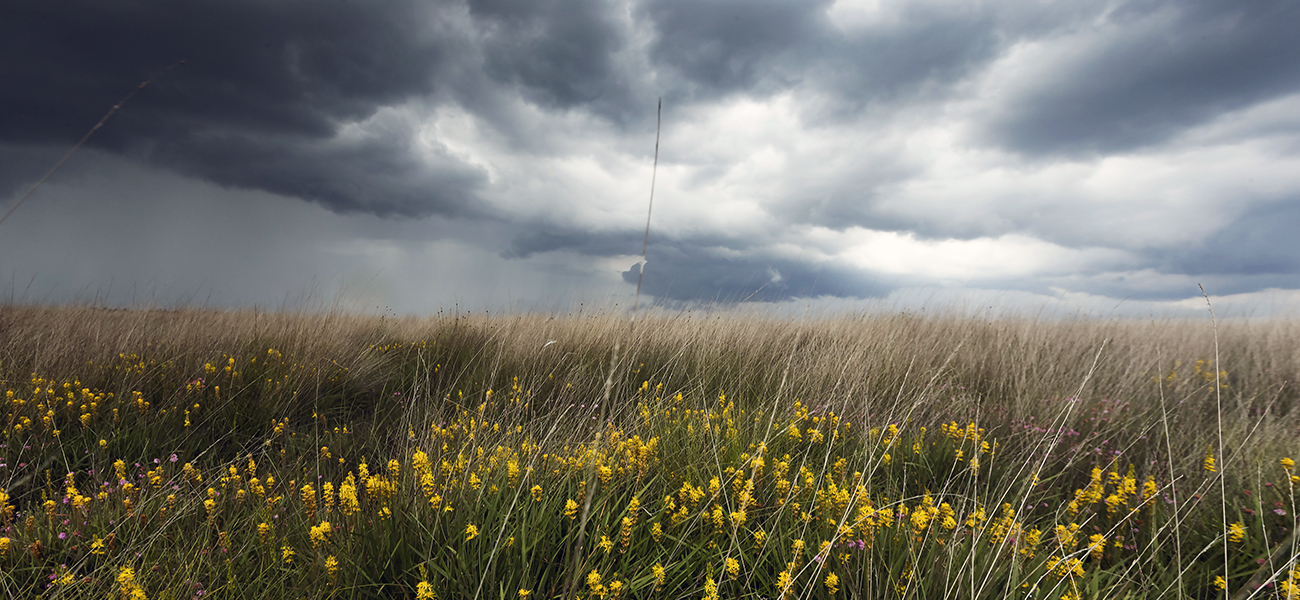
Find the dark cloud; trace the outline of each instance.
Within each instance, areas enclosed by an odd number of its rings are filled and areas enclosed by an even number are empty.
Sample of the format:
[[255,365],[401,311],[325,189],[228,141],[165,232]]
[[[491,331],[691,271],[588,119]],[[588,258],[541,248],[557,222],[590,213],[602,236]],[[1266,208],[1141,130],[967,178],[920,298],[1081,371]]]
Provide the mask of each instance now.
[[[539,253],[566,250],[592,256],[610,256],[638,254],[647,243],[644,230],[595,231],[553,226],[539,225],[527,231],[516,235],[502,255],[507,258],[526,258]],[[765,241],[751,238],[712,232],[690,236],[665,237],[652,231],[648,241],[647,252],[651,254],[683,245],[705,248],[724,248],[730,251],[750,251],[764,247]]]
[[223,184],[298,195],[338,210],[410,215],[450,212],[466,203],[483,176],[445,152],[420,161],[410,149],[410,134],[373,136],[361,143],[336,140],[342,126],[372,117],[380,108],[439,94],[438,75],[458,55],[457,40],[436,29],[437,15],[419,2],[390,2],[381,6],[358,2],[262,2],[236,1],[155,4],[95,2],[9,3],[0,13],[0,54],[12,58],[0,63],[0,114],[23,116],[0,121],[0,139],[11,144],[71,144],[140,81],[181,59],[187,63],[158,77],[127,104],[89,141],[90,147],[126,154]]
[[641,6],[657,34],[649,53],[656,64],[667,67],[682,80],[681,100],[709,98],[737,92],[768,94],[799,86],[835,97],[824,114],[809,113],[813,118],[835,120],[852,119],[865,104],[913,99],[920,90],[945,92],[979,66],[994,58],[1005,45],[1039,25],[1022,15],[1003,23],[995,5],[965,9],[909,4],[886,19],[888,23],[841,30],[827,13],[834,1],[731,0],[720,2],[693,2],[689,0],[650,0]]
[[[870,277],[858,270],[766,255],[762,242],[744,238],[716,236],[668,237],[652,234],[647,252],[646,276],[641,280],[642,292],[662,301],[681,302],[700,300],[728,303],[747,301],[774,301],[825,296],[853,298],[882,297],[894,289],[895,284]],[[638,254],[644,240],[644,232],[631,231],[596,233],[552,228],[529,232],[516,237],[503,255],[508,258],[526,258],[539,253],[565,250],[593,256],[606,256]],[[621,275],[625,282],[635,286],[638,282],[639,267],[634,265]]]
[[508,0],[469,0],[469,10],[481,32],[488,75],[501,82],[520,87],[529,100],[549,108],[597,107],[605,116],[619,117],[628,110],[627,80],[629,75],[616,58],[627,42],[627,29],[618,22],[617,5],[599,0],[540,0],[520,3]]
[[424,24],[428,18],[414,1],[386,3],[382,11],[367,3],[294,1],[271,3],[237,0],[164,4],[77,2],[7,4],[0,29],[0,48],[11,58],[0,69],[7,81],[1,101],[8,114],[24,114],[24,119],[6,119],[0,134],[12,141],[74,141],[110,106],[147,76],[184,58],[187,65],[160,78],[149,93],[142,94],[118,117],[115,128],[98,136],[97,145],[121,145],[128,136],[165,134],[181,129],[219,129],[320,138],[330,137],[340,122],[362,120],[380,107],[434,91],[432,74],[447,60],[451,44],[434,39]]
[[1024,154],[1121,152],[1162,142],[1188,127],[1206,121],[1226,111],[1242,108],[1263,100],[1300,91],[1300,36],[1295,35],[1295,24],[1300,22],[1300,4],[1287,0],[1229,3],[1206,0],[1195,2],[1136,2],[1126,4],[1110,16],[1109,28],[1119,32],[1102,47],[1082,51],[1083,59],[1070,60],[1014,97],[1008,97],[985,127],[987,138]]
[[[774,302],[799,298],[833,297],[848,298],[884,297],[896,286],[871,277],[860,270],[768,256],[758,253],[734,253],[692,244],[667,241],[654,244],[648,256],[641,291],[661,301],[674,302],[707,301],[725,303],[756,301]],[[636,285],[640,270],[634,265],[622,274],[625,282]]]
[[785,87],[799,81],[802,69],[798,59],[813,50],[809,46],[827,33],[824,12],[831,2],[827,0],[811,2],[787,2],[779,0],[727,0],[719,2],[694,2],[687,0],[652,0],[642,5],[641,9],[653,24],[657,36],[650,51],[654,61],[672,69],[693,86],[705,89],[707,95],[765,86]]

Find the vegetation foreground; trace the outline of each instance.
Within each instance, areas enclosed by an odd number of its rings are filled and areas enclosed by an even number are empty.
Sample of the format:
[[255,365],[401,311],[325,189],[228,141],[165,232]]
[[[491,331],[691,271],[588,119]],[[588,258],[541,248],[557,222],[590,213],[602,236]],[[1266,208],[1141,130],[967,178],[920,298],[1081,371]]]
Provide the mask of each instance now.
[[0,305],[0,592],[9,597],[184,598],[215,597],[618,598],[1300,598],[1296,510],[1300,322],[995,319],[909,314],[794,320],[739,314],[577,314],[568,316],[443,314],[423,319],[211,311],[121,311]]

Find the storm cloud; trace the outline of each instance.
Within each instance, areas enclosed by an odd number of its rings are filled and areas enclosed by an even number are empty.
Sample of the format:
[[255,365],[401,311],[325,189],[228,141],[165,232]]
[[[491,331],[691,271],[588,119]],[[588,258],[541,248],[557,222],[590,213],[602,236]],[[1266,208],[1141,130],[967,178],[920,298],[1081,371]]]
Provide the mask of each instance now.
[[[250,240],[249,222],[209,219],[205,242],[148,234],[124,252],[220,257],[222,244],[275,248],[285,267],[259,266],[258,286],[240,286],[224,303],[261,302],[280,281],[374,270],[394,302],[418,312],[430,289],[404,282],[409,270],[433,269],[456,302],[498,302],[502,285],[526,279],[555,301],[629,294],[637,284],[656,138],[656,101],[663,98],[663,120],[643,293],[665,303],[887,298],[917,288],[1177,302],[1208,281],[1215,293],[1243,295],[1300,288],[1300,252],[1288,243],[1300,217],[1300,107],[1300,4],[1286,0],[1237,3],[1162,0],[1080,3],[835,0],[670,0],[305,2],[204,1],[163,4],[11,1],[0,12],[0,206],[6,210],[114,104],[149,79],[31,201],[99,217],[104,228],[144,218],[165,231],[166,190],[191,190],[178,215],[215,215],[227,209],[318,225],[293,228],[292,242]],[[55,216],[48,209],[24,207],[0,228],[0,265],[11,277],[53,280],[44,289],[84,289],[100,279],[54,254],[27,251]],[[114,281],[144,281],[175,268],[177,286],[188,285],[188,271],[170,263],[148,270],[106,250],[99,253]],[[233,280],[248,258],[215,269]]]

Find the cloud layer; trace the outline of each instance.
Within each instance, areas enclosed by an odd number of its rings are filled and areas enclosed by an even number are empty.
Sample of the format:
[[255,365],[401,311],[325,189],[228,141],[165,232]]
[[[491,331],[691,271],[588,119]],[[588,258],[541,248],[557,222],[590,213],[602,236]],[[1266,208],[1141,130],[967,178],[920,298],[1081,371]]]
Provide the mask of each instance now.
[[[998,290],[1057,299],[1071,294],[1165,302],[1188,298],[1202,282],[1221,295],[1300,289],[1300,254],[1289,241],[1300,220],[1300,119],[1300,4],[1285,0],[1237,4],[1152,0],[1099,3],[848,0],[436,2],[193,2],[160,7],[83,1],[9,4],[0,10],[0,56],[0,111],[0,152],[0,208],[6,208],[139,81],[154,78],[89,141],[88,149],[33,200],[102,216],[96,226],[125,228],[147,205],[154,230],[172,230],[156,201],[159,186],[190,189],[185,215],[274,205],[264,218],[294,219],[258,234],[242,221],[209,221],[214,254],[230,254],[236,239],[292,256],[293,273],[382,272],[381,280],[442,260],[469,261],[476,269],[440,268],[467,303],[500,303],[501,285],[544,303],[629,293],[637,281],[654,152],[656,99],[664,98],[663,125],[643,292],[664,303],[889,297],[908,289]],[[82,289],[97,280],[50,256],[16,247],[38,242],[51,213],[25,207],[0,232],[0,267]],[[124,262],[120,252],[164,255],[190,242],[142,232],[136,247],[97,253],[107,262]],[[264,302],[286,278],[273,269],[257,283],[232,287],[227,303]],[[394,302],[417,307],[418,286],[384,284]],[[99,265],[122,280],[149,280],[149,270]],[[235,278],[248,262],[217,257],[214,269]],[[291,229],[293,243],[263,239]]]

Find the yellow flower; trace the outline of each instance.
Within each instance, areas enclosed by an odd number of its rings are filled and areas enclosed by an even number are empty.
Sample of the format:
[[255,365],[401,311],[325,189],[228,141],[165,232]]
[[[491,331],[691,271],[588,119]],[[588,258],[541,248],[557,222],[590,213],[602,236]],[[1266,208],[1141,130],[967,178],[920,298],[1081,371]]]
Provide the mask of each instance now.
[[426,581],[420,581],[417,585],[417,600],[435,600],[436,597],[430,584]]
[[[788,569],[779,573],[776,586],[782,598],[786,597],[792,582],[791,577],[791,568],[786,568]],[[787,566],[792,567],[793,563]]]
[[704,600],[718,600],[718,587],[713,578],[710,576],[705,579],[705,593]]
[[281,547],[283,561],[287,564],[292,564],[294,559],[295,553],[293,548],[286,544]]
[[1227,585],[1226,580],[1221,576],[1216,576],[1213,585],[1216,589],[1221,590],[1226,589]]
[[597,569],[593,569],[589,574],[586,581],[593,595],[602,598],[606,595],[606,591],[605,586],[601,583],[602,579]]
[[661,589],[664,583],[665,577],[665,569],[660,563],[656,563],[652,568],[652,573],[655,583],[655,590],[657,591]]
[[314,548],[317,548],[324,544],[328,543],[328,535],[332,530],[330,522],[326,521],[319,525],[311,527],[309,532],[311,541]]
[[128,598],[132,600],[147,600],[145,593],[141,586],[135,580],[135,572],[129,567],[122,567],[117,578],[120,593],[122,598]]
[[568,499],[566,503],[564,511],[564,515],[571,519],[575,519],[578,508],[578,504],[572,499]]
[[307,484],[300,489],[300,496],[303,503],[304,507],[308,514],[308,520],[313,520],[317,509],[316,493],[313,485]]
[[1090,536],[1090,552],[1094,560],[1101,560],[1105,549],[1105,536],[1102,534],[1095,534]]
[[607,537],[602,535],[598,546],[607,554],[611,552],[615,543]]
[[337,577],[338,568],[339,568],[337,559],[332,554],[326,557],[325,566],[328,576],[332,583]]
[[1242,522],[1236,522],[1229,525],[1227,535],[1229,541],[1236,543],[1240,543],[1244,541],[1245,535],[1245,531]]
[[466,536],[465,541],[469,541],[475,538],[479,533],[478,529],[474,524],[470,523],[466,529]]
[[1213,446],[1208,446],[1207,453],[1203,462],[1203,467],[1206,472],[1216,472],[1215,459],[1213,452]]
[[839,579],[835,573],[829,573],[824,582],[825,585],[829,594],[833,595],[838,592]]
[[1283,457],[1279,462],[1283,469],[1289,471],[1293,469],[1295,465],[1295,461],[1288,457]]
[[76,580],[73,572],[65,567],[59,567],[55,569],[57,576],[54,582],[54,585],[61,586],[65,586],[73,584]]
[[531,590],[521,588],[518,592],[518,597],[522,599],[528,598],[532,594]]
[[355,477],[350,472],[342,485],[341,483],[338,494],[340,506],[345,515],[350,516],[354,515],[360,510]]
[[726,564],[726,570],[730,578],[734,580],[738,577],[740,569],[740,564],[738,560],[734,558],[727,558],[725,562]]
[[539,485],[535,485],[530,490],[533,498],[535,502],[541,502],[543,498],[543,488]]

